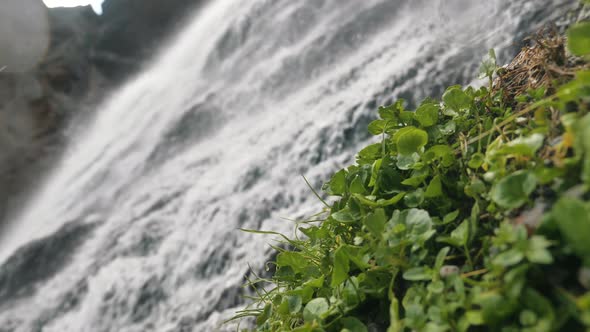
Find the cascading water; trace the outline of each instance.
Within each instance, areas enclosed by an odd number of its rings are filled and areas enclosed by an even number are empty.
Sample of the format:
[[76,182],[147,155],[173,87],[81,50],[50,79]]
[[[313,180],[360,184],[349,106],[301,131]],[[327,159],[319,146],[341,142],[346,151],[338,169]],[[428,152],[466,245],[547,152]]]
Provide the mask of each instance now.
[[488,48],[495,47],[504,61],[514,54],[516,41],[575,6],[576,0],[397,1],[389,0],[212,1],[150,67],[98,108],[96,118],[72,140],[70,150],[41,189],[0,237],[0,331],[215,331],[223,319],[242,305],[241,286],[249,264],[259,271],[271,254],[267,244],[271,239],[241,233],[238,228],[290,231],[294,224],[279,217],[295,218],[318,211],[320,206],[299,175],[305,175],[316,188],[334,171],[352,161],[355,149],[369,139],[365,126],[374,116],[377,106],[401,97],[411,102],[427,96],[440,96],[443,87],[455,83],[469,83]]

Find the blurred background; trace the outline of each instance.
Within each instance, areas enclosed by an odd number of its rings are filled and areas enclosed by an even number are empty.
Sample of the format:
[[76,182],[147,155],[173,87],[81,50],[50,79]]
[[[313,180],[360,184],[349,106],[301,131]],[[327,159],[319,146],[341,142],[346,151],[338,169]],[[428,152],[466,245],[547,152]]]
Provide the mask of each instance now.
[[559,31],[581,15],[578,0],[245,0],[93,0],[4,0],[0,6],[0,331],[215,331],[236,329],[220,323],[246,303],[241,285],[250,271],[265,275],[264,263],[273,256],[266,239],[239,232],[238,227],[291,232],[295,224],[281,218],[301,219],[321,208],[301,178],[303,174],[317,190],[330,174],[354,161],[354,151],[372,139],[365,128],[376,115],[377,107],[403,98],[409,108],[425,97],[439,98],[445,87],[454,84],[480,84],[476,79],[481,59],[494,47],[501,63],[507,63],[526,42],[525,38],[548,24]]
[[23,182],[36,183],[39,178],[30,174],[40,174],[57,156],[64,143],[66,124],[76,116],[85,114],[102,100],[107,92],[119,85],[155,56],[163,41],[181,27],[186,19],[198,8],[202,1],[186,0],[171,0],[162,5],[159,1],[127,0],[112,0],[104,2],[100,0],[5,0],[0,15],[0,44],[2,51],[0,58],[0,188],[0,221],[4,218],[12,206],[21,200],[22,192],[30,186]]

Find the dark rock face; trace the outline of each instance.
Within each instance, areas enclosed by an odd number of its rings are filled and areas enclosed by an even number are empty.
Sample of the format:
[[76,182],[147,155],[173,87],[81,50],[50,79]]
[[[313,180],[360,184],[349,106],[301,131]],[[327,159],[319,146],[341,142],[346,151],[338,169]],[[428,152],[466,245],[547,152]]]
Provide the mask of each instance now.
[[103,4],[103,13],[100,17],[92,11],[91,7],[61,8],[50,9],[52,45],[47,61],[50,66],[55,61],[62,62],[68,65],[69,72],[77,74],[65,82],[57,80],[58,88],[68,90],[74,83],[78,86],[67,94],[83,95],[88,83],[86,79],[91,70],[96,70],[109,81],[110,85],[119,83],[125,78],[139,70],[145,62],[150,60],[165,40],[181,27],[190,16],[203,4],[205,0],[106,0]]
[[131,65],[131,70],[136,70],[144,61],[150,59],[159,47],[162,41],[175,31],[180,28],[192,13],[198,9],[204,1],[200,0],[107,0],[103,5],[103,14],[101,18],[100,35],[96,41],[94,60],[98,68],[108,77],[118,79],[123,78]]
[[83,244],[84,240],[93,230],[96,224],[80,224],[71,222],[65,225],[57,232],[53,235],[32,242],[14,253],[2,266],[0,270],[0,308],[4,303],[3,299],[9,298],[15,296],[24,296],[35,291],[35,285],[40,282],[50,278],[64,267],[75,252],[76,248]]
[[39,181],[41,175],[54,158],[58,156],[64,141],[63,129],[71,115],[81,113],[92,100],[89,96],[101,94],[101,87],[107,84],[91,62],[92,45],[100,26],[99,19],[89,6],[69,9],[58,8],[47,11],[50,24],[50,46],[44,58],[33,70],[18,73],[0,72],[0,221],[19,204],[20,199],[26,192],[25,188],[31,187]]
[[39,70],[41,77],[45,79],[48,86],[53,91],[77,98],[85,96],[90,88],[92,77],[92,68],[91,55],[93,51],[93,45],[98,35],[98,31],[101,22],[90,6],[74,8],[56,8],[49,10],[51,33],[51,42],[49,52]]
[[55,8],[47,10],[50,23],[50,47],[45,57],[35,70],[23,73],[11,73],[0,71],[0,226],[11,210],[15,210],[26,195],[28,189],[35,190],[43,173],[60,154],[65,142],[65,127],[73,115],[84,113],[100,101],[107,92],[122,83],[124,79],[138,71],[144,63],[150,60],[165,40],[181,26],[198,8],[205,0],[106,0],[103,6],[103,16],[96,15],[90,6],[70,8]]

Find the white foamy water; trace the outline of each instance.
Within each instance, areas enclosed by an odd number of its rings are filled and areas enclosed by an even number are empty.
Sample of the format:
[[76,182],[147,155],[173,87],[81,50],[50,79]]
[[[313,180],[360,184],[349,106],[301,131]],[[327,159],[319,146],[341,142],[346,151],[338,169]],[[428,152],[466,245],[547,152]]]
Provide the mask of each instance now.
[[455,0],[445,2],[373,0],[245,1],[214,1],[196,14],[193,22],[163,52],[151,67],[126,84],[97,110],[97,114],[72,142],[68,153],[0,240],[0,331],[165,331],[216,331],[223,319],[243,305],[241,285],[249,264],[258,271],[269,257],[268,238],[242,233],[238,228],[290,231],[294,225],[279,217],[295,218],[318,211],[320,206],[300,177],[304,174],[316,188],[336,170],[352,162],[355,151],[369,140],[365,125],[375,117],[377,106],[401,97],[411,102],[429,96],[439,97],[445,85],[470,83],[484,54],[493,46],[505,62],[515,53],[515,43],[544,23],[560,16],[578,1],[549,0],[472,2]]

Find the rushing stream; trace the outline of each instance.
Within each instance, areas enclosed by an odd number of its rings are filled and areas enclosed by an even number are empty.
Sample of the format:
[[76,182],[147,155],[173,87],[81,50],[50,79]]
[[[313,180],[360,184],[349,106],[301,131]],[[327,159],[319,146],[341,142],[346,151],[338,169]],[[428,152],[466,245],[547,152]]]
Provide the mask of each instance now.
[[238,228],[292,231],[293,223],[280,217],[297,218],[314,213],[321,207],[300,176],[305,175],[316,189],[334,171],[352,162],[357,148],[370,139],[365,127],[376,114],[376,107],[402,97],[411,103],[428,96],[440,97],[445,85],[470,83],[488,49],[494,47],[504,63],[515,54],[521,39],[574,6],[578,0],[249,0],[214,0],[195,14],[193,22],[167,46],[153,64],[98,107],[96,117],[77,130],[63,159],[0,238],[0,331],[88,332],[215,331],[225,318],[243,305],[241,284],[250,267],[259,271],[272,254],[268,244],[272,239],[239,232]]

